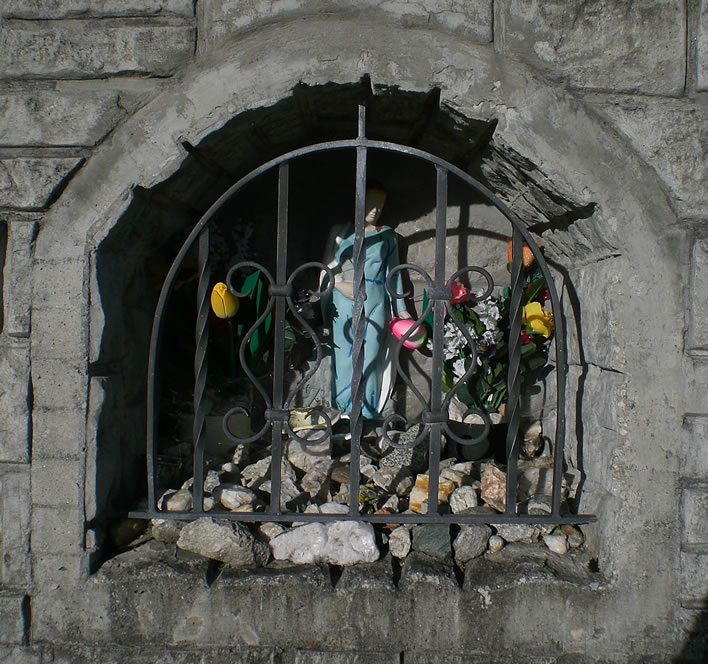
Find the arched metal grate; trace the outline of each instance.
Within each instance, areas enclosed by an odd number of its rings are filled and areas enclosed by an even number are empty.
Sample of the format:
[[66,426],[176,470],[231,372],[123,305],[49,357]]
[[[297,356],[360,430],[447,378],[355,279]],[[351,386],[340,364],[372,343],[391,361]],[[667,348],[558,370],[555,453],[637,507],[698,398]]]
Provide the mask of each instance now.
[[[561,508],[564,461],[566,372],[567,368],[564,322],[559,298],[549,268],[540,250],[517,216],[489,190],[461,169],[429,153],[408,146],[367,139],[365,129],[366,114],[364,105],[359,107],[358,135],[355,139],[326,142],[298,149],[267,162],[234,184],[209,209],[191,231],[170,268],[157,303],[150,345],[147,396],[147,443],[148,509],[131,513],[134,517],[191,519],[207,516],[245,521],[297,522],[355,519],[383,523],[582,523],[596,520],[593,515],[571,514]],[[429,450],[428,510],[426,514],[362,514],[357,497],[360,489],[363,383],[362,377],[366,288],[364,277],[365,200],[368,152],[374,150],[397,153],[432,164],[436,172],[435,259],[433,276],[414,264],[400,264],[395,271],[412,270],[424,280],[429,300],[417,320],[419,324],[432,314],[432,359],[430,399],[425,400],[401,369],[398,357],[403,344],[414,332],[413,328],[399,341],[393,359],[395,373],[409,386],[423,407],[420,430],[415,440],[406,445],[398,444],[385,433],[396,421],[410,425],[402,414],[391,415],[384,421],[384,435],[392,447],[411,447],[427,443]],[[302,438],[291,428],[290,417],[294,397],[313,375],[323,357],[322,342],[297,310],[293,298],[293,280],[305,270],[316,269],[328,274],[329,282],[321,294],[331,291],[334,279],[330,269],[322,263],[308,262],[287,275],[289,177],[291,165],[306,155],[335,150],[356,151],[356,189],[353,255],[354,277],[351,416],[350,497],[348,514],[309,514],[281,509],[281,462],[287,437],[310,445],[319,442]],[[476,369],[475,361],[447,392],[443,392],[443,327],[452,296],[451,284],[462,275],[473,271],[488,281],[487,295],[494,288],[491,276],[481,268],[467,265],[448,277],[445,272],[448,177],[451,173],[502,213],[512,226],[512,238],[508,352],[509,356],[506,451],[507,471],[505,513],[442,514],[438,501],[442,435],[462,445],[476,445],[487,435],[491,420],[483,409],[470,409],[485,421],[484,431],[475,438],[462,438],[449,426],[448,409],[454,396]],[[230,415],[243,409],[235,406],[224,417],[224,433],[235,443],[250,443],[270,437],[272,448],[270,505],[262,512],[210,512],[204,510],[206,386],[210,284],[210,224],[224,204],[255,178],[277,169],[278,186],[276,261],[275,275],[256,262],[241,263],[230,269],[227,280],[231,292],[238,295],[233,283],[234,275],[244,267],[258,268],[268,283],[268,304],[241,344],[241,365],[265,403],[265,424],[250,437],[240,438],[227,429]],[[157,510],[156,454],[160,346],[167,303],[179,271],[189,251],[196,245],[199,257],[196,334],[193,444],[193,509],[182,512]],[[557,415],[553,447],[551,514],[525,514],[518,511],[517,490],[520,415],[522,302],[522,257],[524,243],[529,247],[547,284],[555,326],[555,363]],[[284,386],[285,360],[283,330],[288,310],[312,339],[317,355],[317,363],[287,395]],[[273,381],[270,393],[253,375],[243,357],[244,344],[267,316],[272,316],[274,334]],[[321,436],[331,435],[331,423],[325,411],[314,409],[327,425]],[[391,274],[386,285],[392,298],[404,296],[393,292]],[[473,350],[475,346],[468,332],[459,327]]]

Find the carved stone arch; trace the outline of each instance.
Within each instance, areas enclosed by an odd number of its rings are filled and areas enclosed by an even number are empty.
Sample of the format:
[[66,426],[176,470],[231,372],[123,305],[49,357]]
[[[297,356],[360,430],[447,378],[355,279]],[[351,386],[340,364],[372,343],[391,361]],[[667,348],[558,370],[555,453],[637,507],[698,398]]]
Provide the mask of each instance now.
[[[86,447],[86,521],[92,523],[106,506],[108,487],[95,465],[108,462],[96,449],[101,410],[112,406],[104,396],[120,393],[111,383],[122,382],[124,367],[98,362],[107,326],[105,298],[120,297],[122,284],[106,280],[94,261],[109,236],[119,237],[137,187],[148,201],[159,184],[177,176],[188,155],[188,145],[199,146],[241,113],[270,108],[297,95],[298,80],[310,88],[331,84],[357,86],[366,73],[374,84],[425,95],[440,88],[440,101],[467,119],[498,120],[493,149],[488,153],[487,178],[498,192],[509,191],[509,205],[538,226],[549,253],[572,288],[566,292],[568,315],[572,311],[579,333],[571,342],[571,387],[574,380],[583,417],[576,431],[583,439],[586,485],[584,510],[596,512],[601,519],[595,543],[601,567],[621,570],[630,585],[638,579],[629,562],[640,553],[631,536],[643,527],[633,516],[645,509],[655,495],[671,495],[670,488],[659,492],[646,478],[671,486],[677,469],[656,441],[674,438],[674,414],[662,410],[661,374],[680,371],[681,290],[678,258],[666,238],[667,221],[674,217],[654,173],[585,105],[516,62],[504,59],[487,49],[432,30],[370,25],[363,32],[351,18],[324,18],[267,26],[182,71],[156,97],[117,128],[80,171],[46,217],[37,239],[33,291],[37,308],[55,307],[54,313],[33,315],[32,366],[35,411],[66,408],[70,396],[85,395],[88,413],[67,413],[67,433]],[[138,251],[127,232],[123,249],[110,247],[117,274],[124,252]],[[335,25],[340,38],[335,45],[323,45],[317,36]],[[574,202],[583,213],[571,220],[563,200]],[[625,532],[624,548],[614,545],[612,533]],[[651,519],[661,522],[663,509],[654,506]],[[559,214],[540,218],[555,202]],[[121,447],[112,447],[108,458],[120,459]],[[653,347],[656,339],[667,340],[661,350]],[[58,329],[69,343],[59,344]],[[657,597],[664,593],[657,578]],[[408,44],[404,53],[395,45]]]

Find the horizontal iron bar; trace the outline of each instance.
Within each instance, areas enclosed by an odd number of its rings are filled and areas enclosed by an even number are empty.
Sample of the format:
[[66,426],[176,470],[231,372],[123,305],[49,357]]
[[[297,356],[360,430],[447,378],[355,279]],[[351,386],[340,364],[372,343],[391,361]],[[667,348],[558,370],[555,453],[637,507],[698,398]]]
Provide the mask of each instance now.
[[127,515],[131,518],[148,519],[191,520],[201,517],[251,522],[308,522],[341,521],[349,520],[376,523],[416,524],[435,523],[460,524],[530,524],[534,525],[581,524],[596,522],[598,517],[589,514],[567,515],[523,515],[493,514],[451,514],[431,516],[419,514],[393,514],[389,515],[363,514],[353,516],[347,513],[331,514],[309,514],[301,513],[271,514],[267,512],[207,512],[201,513],[172,511],[168,512],[132,511]]

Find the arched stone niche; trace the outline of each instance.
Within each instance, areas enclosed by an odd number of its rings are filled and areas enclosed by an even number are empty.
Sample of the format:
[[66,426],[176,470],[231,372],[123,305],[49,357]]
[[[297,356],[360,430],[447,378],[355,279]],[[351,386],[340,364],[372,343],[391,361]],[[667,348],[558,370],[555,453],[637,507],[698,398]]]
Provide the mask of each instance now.
[[[318,132],[300,120],[312,116],[297,103],[315,103],[301,91],[351,86],[367,73],[376,86],[424,95],[439,87],[442,104],[469,121],[469,137],[481,139],[491,119],[499,120],[487,167],[477,164],[492,185],[522,217],[538,227],[564,287],[565,312],[571,322],[569,386],[571,448],[577,450],[586,478],[582,509],[600,517],[591,533],[603,578],[613,583],[585,599],[613,620],[597,619],[617,639],[639,626],[624,603],[623,591],[655,596],[640,623],[669,621],[672,609],[660,600],[669,593],[670,577],[640,573],[635,563],[638,557],[656,559],[656,565],[675,564],[678,548],[666,545],[675,536],[674,505],[654,503],[654,495],[672,495],[677,465],[671,450],[674,413],[665,410],[661,378],[680,374],[680,322],[682,315],[677,262],[663,228],[672,214],[654,174],[582,104],[520,66],[480,47],[431,31],[337,17],[338,43],[328,46],[316,37],[333,27],[326,17],[265,27],[181,73],[162,93],[123,124],[84,167],[48,215],[37,239],[33,299],[38,306],[60,301],[62,336],[57,317],[33,316],[32,362],[35,412],[74,405],[88,417],[67,419],[75,438],[85,445],[85,521],[91,526],[99,522],[113,492],[130,494],[133,480],[125,467],[117,475],[108,471],[126,450],[135,459],[143,442],[139,424],[117,437],[102,415],[115,406],[139,409],[126,372],[145,365],[140,342],[129,356],[110,357],[110,347],[126,349],[128,343],[114,336],[144,330],[151,313],[149,303],[128,312],[114,306],[138,272],[121,272],[121,265],[137,266],[154,253],[154,243],[171,228],[191,223],[198,211],[162,200],[162,182],[189,189],[179,181],[185,173],[208,172],[208,164],[191,172],[187,144],[204,149],[211,137],[231,137],[221,155],[230,153],[227,167],[247,169],[264,149],[258,142],[267,139],[278,153],[286,151],[288,143],[309,138],[291,131]],[[250,112],[262,123],[260,132],[228,134],[228,122]],[[269,118],[270,109],[294,99],[294,125],[282,127],[287,113]],[[559,638],[551,616],[534,625],[538,638]],[[76,624],[87,642],[103,638],[77,617]],[[174,216],[144,217],[155,205],[174,210]],[[213,197],[222,185],[206,175],[203,190]],[[206,642],[220,645],[225,637],[216,623]],[[522,623],[530,596],[522,596],[516,608]],[[582,622],[579,612],[569,612],[567,623]],[[136,211],[144,226],[130,223]],[[243,159],[241,138],[250,143]],[[660,274],[663,295],[655,294]],[[112,316],[124,317],[118,328]],[[393,45],[408,44],[404,52]]]

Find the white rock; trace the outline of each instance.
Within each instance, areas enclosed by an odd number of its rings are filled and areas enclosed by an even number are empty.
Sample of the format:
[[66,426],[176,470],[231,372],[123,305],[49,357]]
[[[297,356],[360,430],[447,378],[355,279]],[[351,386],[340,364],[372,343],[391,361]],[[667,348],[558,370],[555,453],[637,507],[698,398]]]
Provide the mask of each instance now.
[[394,494],[389,497],[381,507],[381,511],[387,510],[393,513],[398,512],[399,508],[399,500],[398,496]]
[[564,534],[560,533],[561,534],[544,535],[543,540],[547,547],[553,552],[560,555],[566,554],[568,550],[567,538]]
[[408,475],[402,474],[402,468],[397,466],[387,466],[373,473],[370,478],[375,484],[386,491],[392,491],[394,487],[402,477]]
[[258,529],[259,534],[264,537],[268,541],[281,534],[285,532],[285,528],[281,524],[272,522],[265,522],[261,523]]
[[299,437],[316,441],[324,437],[324,440],[310,444],[306,444],[294,439],[288,440],[287,453],[287,457],[292,466],[302,471],[307,472],[315,465],[325,459],[331,459],[331,441],[325,434],[324,430],[304,430],[297,433]]
[[360,466],[360,471],[361,475],[370,479],[379,472],[379,468],[370,463]]
[[490,553],[495,553],[499,551],[504,547],[505,543],[503,539],[497,535],[492,535],[489,539],[488,545]]
[[181,489],[177,491],[173,490],[168,490],[162,495],[158,501],[158,509],[162,511],[191,511],[193,504],[192,494],[186,489]]
[[242,506],[252,504],[256,498],[255,493],[251,490],[236,484],[220,484],[215,488],[213,496],[215,500],[219,501],[226,508],[233,511]]
[[477,506],[478,504],[477,492],[472,486],[461,486],[453,491],[449,498],[449,502],[452,512],[456,514],[462,512],[466,509]]
[[288,560],[297,564],[310,564],[318,562],[344,566],[356,564],[360,562],[372,562],[378,559],[379,551],[376,545],[373,527],[367,523],[351,521],[337,521],[328,523],[309,523],[279,535],[269,542],[275,560]]
[[330,470],[334,462],[329,458],[321,460],[309,469],[300,482],[301,489],[308,493],[313,497],[319,494],[323,486],[327,481]]
[[232,454],[231,462],[230,462],[233,466],[237,466],[242,463],[245,457],[246,453],[246,445],[242,444],[237,444]]
[[307,506],[304,513],[312,514],[310,513],[327,514],[345,514],[349,511],[348,507],[337,502],[328,502],[321,505],[312,504]]
[[[292,479],[284,478],[281,482],[280,497],[281,509],[285,508],[286,504],[296,498],[302,493]],[[257,488],[266,493],[271,493],[271,481],[269,479]]]
[[581,530],[572,524],[564,524],[558,527],[558,532],[553,534],[561,534],[561,533],[567,537],[567,541],[569,548],[576,548],[582,546],[584,543],[584,536]]
[[221,483],[220,475],[218,471],[214,470],[209,470],[204,480],[203,489],[205,493],[213,493],[214,489]]
[[450,481],[457,487],[461,486],[464,480],[465,476],[462,472],[455,470],[451,467],[443,470],[440,474],[440,479],[445,479]]
[[211,511],[215,506],[217,504],[215,500],[212,496],[204,496],[203,501],[203,507],[204,511]]
[[474,462],[470,461],[466,461],[468,462],[464,462],[453,464],[451,467],[452,470],[462,473],[465,476],[470,476],[474,467]]
[[403,526],[399,526],[390,533],[388,542],[389,550],[392,556],[401,559],[405,558],[411,550],[411,540],[410,531]]

